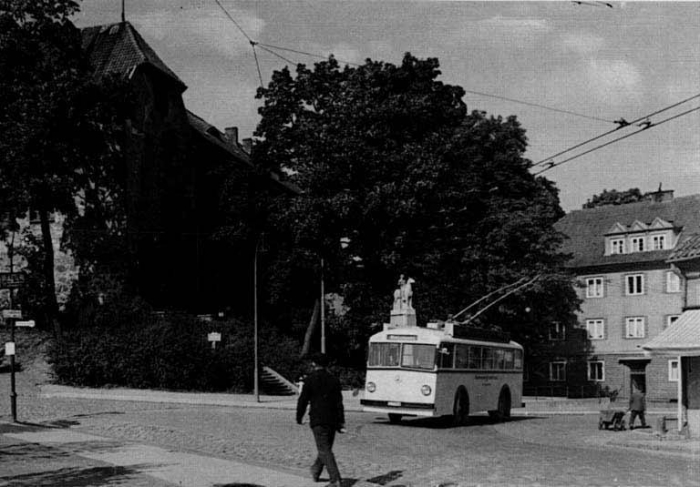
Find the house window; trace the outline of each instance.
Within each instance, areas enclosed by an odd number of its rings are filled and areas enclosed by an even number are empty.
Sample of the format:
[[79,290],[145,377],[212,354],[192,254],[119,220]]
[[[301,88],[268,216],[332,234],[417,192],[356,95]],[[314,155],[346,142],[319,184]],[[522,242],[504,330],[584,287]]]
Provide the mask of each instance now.
[[566,381],[566,362],[560,361],[562,362],[550,362],[549,372],[549,381]]
[[602,277],[596,277],[592,278],[586,278],[586,298],[599,298],[604,296],[604,291],[603,284],[604,282]]
[[666,271],[666,293],[677,293],[681,291],[681,280],[679,276],[675,272],[671,271]]
[[627,317],[626,320],[626,338],[645,338],[645,317]]
[[679,359],[672,359],[668,361],[668,380],[672,382],[678,382],[679,378]]
[[588,339],[598,339],[596,340],[604,339],[604,319],[587,319],[586,322],[586,327],[588,334]]
[[669,315],[667,316],[666,317],[666,327],[668,327],[674,324],[680,317],[680,315]]
[[566,336],[566,329],[563,323],[555,322],[550,326],[549,336],[550,340],[555,341],[560,341],[565,340]]
[[645,251],[645,237],[641,236],[639,237],[632,237],[631,240],[631,252],[641,252]]
[[625,253],[625,243],[624,239],[612,239],[610,242],[611,247],[610,249],[610,253],[613,254],[621,254]]
[[588,380],[597,382],[605,380],[605,370],[603,361],[588,361]]
[[644,274],[634,274],[632,275],[628,275],[625,277],[626,281],[626,295],[640,295],[644,294]]
[[651,238],[651,249],[654,250],[662,250],[666,249],[666,236],[664,235],[653,235]]

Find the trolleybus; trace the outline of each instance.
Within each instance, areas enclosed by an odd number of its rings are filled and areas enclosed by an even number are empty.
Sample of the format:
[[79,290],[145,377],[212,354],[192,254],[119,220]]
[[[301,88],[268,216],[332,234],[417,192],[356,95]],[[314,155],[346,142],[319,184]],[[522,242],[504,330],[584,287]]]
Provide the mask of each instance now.
[[452,416],[456,424],[464,424],[470,414],[487,411],[492,417],[502,419],[510,417],[512,404],[521,404],[523,375],[523,347],[501,334],[461,326],[456,323],[428,323],[427,327],[410,326],[402,327],[385,326],[383,331],[370,337],[364,398],[360,401],[364,411],[387,413],[391,422],[399,422],[403,416]]

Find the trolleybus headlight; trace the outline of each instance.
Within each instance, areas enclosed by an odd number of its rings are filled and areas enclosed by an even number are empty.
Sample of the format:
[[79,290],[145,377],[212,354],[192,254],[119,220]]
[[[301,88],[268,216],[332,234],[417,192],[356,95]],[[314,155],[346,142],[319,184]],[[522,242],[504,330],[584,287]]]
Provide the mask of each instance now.
[[423,385],[421,388],[421,392],[424,396],[428,396],[431,394],[432,390],[430,386],[428,385]]
[[371,393],[373,393],[376,389],[376,384],[372,382],[368,382],[366,386],[366,390]]

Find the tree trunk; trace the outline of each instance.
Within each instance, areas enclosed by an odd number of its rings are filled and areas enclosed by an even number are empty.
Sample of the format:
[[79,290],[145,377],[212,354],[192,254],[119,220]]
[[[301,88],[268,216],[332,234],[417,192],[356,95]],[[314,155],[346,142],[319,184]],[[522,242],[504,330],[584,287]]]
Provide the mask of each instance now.
[[44,246],[44,275],[46,283],[46,312],[47,322],[51,324],[56,339],[60,339],[62,334],[60,324],[58,318],[58,305],[56,295],[56,290],[54,270],[54,252],[50,224],[50,211],[43,209],[39,211],[43,248]]
[[320,308],[320,303],[318,299],[316,299],[312,315],[308,326],[306,331],[303,345],[302,350],[300,356],[303,357],[309,354],[311,347],[311,341],[319,320]]

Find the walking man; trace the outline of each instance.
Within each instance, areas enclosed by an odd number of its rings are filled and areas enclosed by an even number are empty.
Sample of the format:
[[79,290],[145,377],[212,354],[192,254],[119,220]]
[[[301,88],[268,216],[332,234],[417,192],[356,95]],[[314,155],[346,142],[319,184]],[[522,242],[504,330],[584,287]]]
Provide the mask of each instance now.
[[297,423],[301,425],[308,405],[310,404],[309,418],[318,453],[316,460],[310,468],[314,481],[318,481],[324,466],[330,477],[330,484],[326,487],[341,487],[341,480],[335,457],[332,450],[336,432],[345,433],[344,409],[340,382],[328,370],[328,357],[322,353],[311,357],[312,372],[306,377],[298,400],[296,416]]
[[640,418],[642,427],[646,428],[645,413],[645,395],[637,386],[633,386],[633,391],[630,397],[629,403],[630,419],[629,426],[630,430],[634,429],[634,423],[637,416]]

